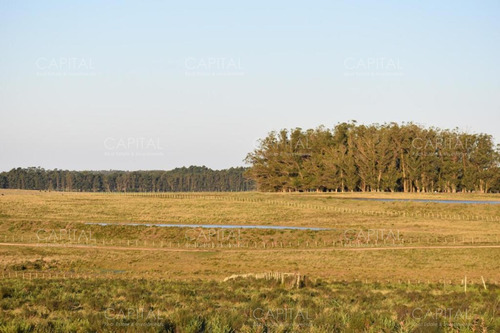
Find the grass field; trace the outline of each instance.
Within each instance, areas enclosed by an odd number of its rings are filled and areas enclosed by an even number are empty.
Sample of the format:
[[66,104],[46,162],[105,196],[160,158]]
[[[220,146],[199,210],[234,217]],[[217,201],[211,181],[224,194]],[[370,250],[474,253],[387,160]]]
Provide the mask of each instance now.
[[[473,332],[500,331],[500,205],[393,201],[355,200],[365,198],[500,201],[499,195],[450,194],[354,193],[210,193],[130,194],[76,193],[0,190],[0,332],[37,331],[80,331],[263,332],[270,331],[345,332]],[[223,280],[232,275],[271,272],[300,274],[305,283],[298,285],[273,278],[240,277],[229,281]],[[223,229],[209,225],[246,225],[323,228],[328,230]],[[182,224],[207,227],[157,227],[150,224]],[[112,223],[102,225],[87,223]]]

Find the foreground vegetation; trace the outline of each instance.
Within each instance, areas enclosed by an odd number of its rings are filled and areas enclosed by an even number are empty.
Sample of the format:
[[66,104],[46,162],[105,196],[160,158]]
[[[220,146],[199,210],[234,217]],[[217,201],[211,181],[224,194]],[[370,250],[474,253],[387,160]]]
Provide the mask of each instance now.
[[499,331],[498,305],[499,287],[490,286],[488,291],[474,289],[465,294],[460,288],[450,288],[445,292],[437,285],[415,285],[408,287],[390,285],[351,283],[328,283],[318,280],[301,289],[295,289],[273,281],[241,279],[229,282],[221,282],[197,280],[180,282],[112,279],[79,280],[73,279],[24,281],[10,279],[2,281],[0,291],[0,331],[11,332],[69,332],[86,331],[113,332],[126,331],[149,332],[333,332],[474,332]]

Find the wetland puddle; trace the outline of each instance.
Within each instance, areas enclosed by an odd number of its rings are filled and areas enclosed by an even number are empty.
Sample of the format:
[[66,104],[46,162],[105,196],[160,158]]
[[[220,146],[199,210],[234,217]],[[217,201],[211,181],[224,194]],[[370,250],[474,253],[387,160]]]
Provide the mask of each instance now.
[[303,227],[285,226],[278,226],[256,225],[230,225],[224,224],[220,225],[214,224],[177,224],[145,223],[94,223],[88,222],[87,225],[114,226],[143,226],[152,227],[150,226],[159,227],[188,228],[206,228],[235,229],[253,229],[286,230],[311,230],[315,231],[328,230],[333,230],[328,228]]
[[395,202],[416,202],[433,203],[456,204],[500,204],[500,201],[490,201],[468,200],[449,200],[427,199],[394,199],[374,198],[347,198],[350,200],[374,201]]

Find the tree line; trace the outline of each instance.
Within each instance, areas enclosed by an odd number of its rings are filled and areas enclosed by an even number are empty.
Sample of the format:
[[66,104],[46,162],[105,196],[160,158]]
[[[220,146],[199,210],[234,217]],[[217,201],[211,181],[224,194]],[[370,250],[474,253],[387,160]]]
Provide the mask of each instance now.
[[220,191],[246,191],[254,189],[254,183],[243,176],[245,168],[241,167],[218,170],[213,170],[203,166],[191,166],[173,169],[169,171],[88,171],[48,170],[39,167],[19,168],[0,173],[0,188],[65,191],[104,192],[173,192]]
[[358,125],[355,121],[337,124],[332,130],[321,126],[315,129],[303,130],[299,128],[271,132],[266,138],[260,140],[259,147],[247,155],[246,162],[252,165],[245,175],[255,181],[259,190],[266,191],[361,191],[422,192],[500,192],[499,150],[490,134],[471,134],[460,131],[435,128],[427,128],[413,123]]
[[168,171],[89,171],[47,170],[38,167],[18,168],[0,174],[0,188],[7,188],[64,191],[107,192],[165,192],[188,191],[247,191],[257,189],[263,191],[333,191],[338,192],[353,191],[430,192],[500,192],[500,150],[494,143],[492,136],[487,134],[472,134],[454,130],[424,127],[413,123],[399,124],[393,123],[385,124],[359,125],[354,121],[346,123],[340,123],[331,129],[321,126],[315,129],[303,130],[299,128],[271,132],[261,140],[258,148],[248,154],[245,161],[252,166],[248,168],[241,167],[218,170],[195,166],[178,168]]

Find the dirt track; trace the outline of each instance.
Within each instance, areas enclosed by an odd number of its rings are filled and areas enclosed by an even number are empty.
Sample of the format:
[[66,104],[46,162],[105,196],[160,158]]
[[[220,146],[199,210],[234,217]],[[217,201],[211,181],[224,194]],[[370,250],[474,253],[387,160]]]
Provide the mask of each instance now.
[[138,247],[85,245],[73,244],[62,244],[52,243],[48,244],[36,243],[0,243],[0,246],[34,247],[45,248],[64,248],[87,249],[110,250],[148,251],[182,252],[203,252],[226,251],[239,252],[246,251],[259,252],[280,251],[379,251],[402,250],[415,250],[438,249],[470,249],[493,248],[500,248],[500,245],[482,245],[444,246],[415,246],[371,247],[345,247],[323,248],[270,248],[266,249],[244,248],[222,248],[199,248],[195,249],[191,248],[171,248],[149,247]]

